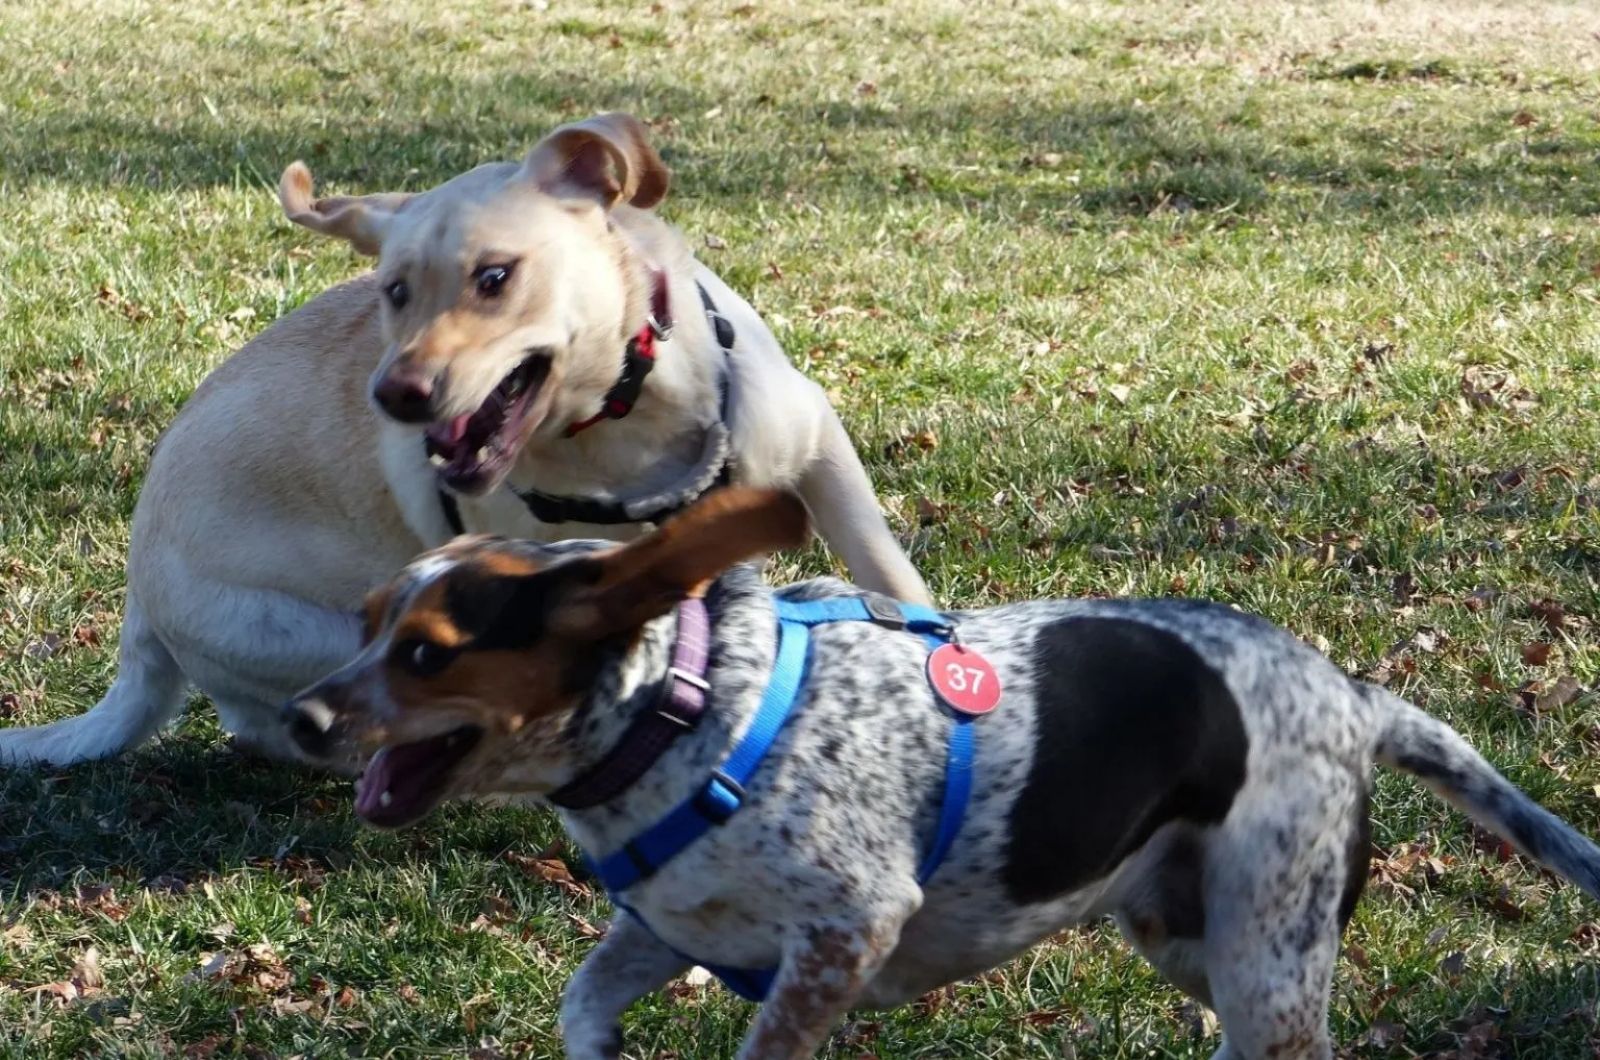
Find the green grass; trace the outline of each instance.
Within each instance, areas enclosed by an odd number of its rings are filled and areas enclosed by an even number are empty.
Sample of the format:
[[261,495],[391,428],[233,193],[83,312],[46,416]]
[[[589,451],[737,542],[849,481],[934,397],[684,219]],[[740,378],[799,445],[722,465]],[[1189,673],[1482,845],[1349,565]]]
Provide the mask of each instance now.
[[[1600,833],[1600,701],[1519,706],[1567,674],[1588,688],[1600,668],[1600,178],[1600,27],[1587,4],[1387,3],[805,4],[310,0],[277,5],[13,0],[0,6],[0,698],[0,715],[30,723],[86,709],[111,679],[129,517],[151,444],[205,372],[268,322],[364,264],[283,221],[269,187],[295,156],[335,189],[420,188],[485,159],[517,156],[557,122],[609,107],[646,116],[676,176],[668,211],[710,263],[763,310],[795,361],[832,391],[916,560],[944,599],[972,605],[1049,594],[1174,593],[1222,598],[1281,621],[1355,672],[1376,672],[1462,729],[1517,781],[1590,833]],[[456,807],[399,836],[360,829],[345,785],[234,756],[202,707],[173,734],[126,760],[57,773],[0,776],[0,1054],[15,1056],[554,1055],[556,999],[604,906],[553,886],[517,861],[557,838],[552,821],[531,813]],[[1331,1019],[1354,1056],[1566,1058],[1591,1055],[1600,1016],[1593,906],[1515,860],[1502,862],[1409,780],[1385,776],[1378,785],[1376,835],[1387,856],[1341,960]],[[829,1056],[1208,1057],[1216,1037],[1107,930],[1087,930],[1041,947],[1001,974],[840,1030]],[[718,990],[685,989],[637,1008],[629,1029],[636,1054],[701,1058],[731,1052],[751,1011]],[[1565,609],[1559,630],[1539,616],[1542,599]],[[826,569],[815,550],[786,574]]]

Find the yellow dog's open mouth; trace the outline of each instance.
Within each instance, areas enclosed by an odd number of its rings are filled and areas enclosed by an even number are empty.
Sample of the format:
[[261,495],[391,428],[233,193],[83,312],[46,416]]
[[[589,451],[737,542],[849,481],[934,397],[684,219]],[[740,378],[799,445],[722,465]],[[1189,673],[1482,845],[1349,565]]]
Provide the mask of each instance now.
[[358,815],[371,824],[382,827],[397,828],[420,819],[437,806],[456,767],[477,745],[485,733],[480,727],[468,725],[425,740],[385,747],[372,758],[357,783],[355,808]]
[[512,462],[533,425],[531,414],[537,402],[550,373],[552,357],[542,349],[531,354],[510,371],[474,412],[432,425],[426,431],[426,450],[443,484],[460,493],[473,494],[495,484]]

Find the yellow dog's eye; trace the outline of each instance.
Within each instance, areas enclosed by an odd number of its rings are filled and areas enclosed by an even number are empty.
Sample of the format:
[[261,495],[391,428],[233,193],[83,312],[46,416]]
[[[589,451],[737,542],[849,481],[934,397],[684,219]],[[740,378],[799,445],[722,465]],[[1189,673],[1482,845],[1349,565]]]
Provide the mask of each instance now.
[[511,278],[513,265],[487,265],[474,270],[473,277],[477,293],[486,298],[494,298],[500,295],[505,284]]

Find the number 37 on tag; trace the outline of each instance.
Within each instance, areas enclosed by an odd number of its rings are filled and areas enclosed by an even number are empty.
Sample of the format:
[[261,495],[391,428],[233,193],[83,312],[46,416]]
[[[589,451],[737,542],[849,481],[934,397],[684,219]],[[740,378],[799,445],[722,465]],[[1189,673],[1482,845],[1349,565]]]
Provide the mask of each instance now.
[[990,664],[978,651],[956,644],[945,644],[928,655],[927,676],[937,695],[954,710],[969,715],[982,715],[993,711],[999,704],[1001,693],[999,678]]

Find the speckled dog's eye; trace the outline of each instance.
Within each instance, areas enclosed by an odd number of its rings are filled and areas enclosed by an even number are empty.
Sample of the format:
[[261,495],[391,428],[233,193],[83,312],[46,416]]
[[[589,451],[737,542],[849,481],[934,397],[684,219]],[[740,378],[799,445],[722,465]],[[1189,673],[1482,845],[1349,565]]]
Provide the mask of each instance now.
[[402,309],[409,302],[409,288],[405,281],[397,280],[384,287],[384,293],[392,307],[396,310]]
[[412,640],[399,645],[395,653],[401,665],[416,676],[425,677],[434,675],[442,671],[458,654],[456,650],[433,642],[418,640]]

